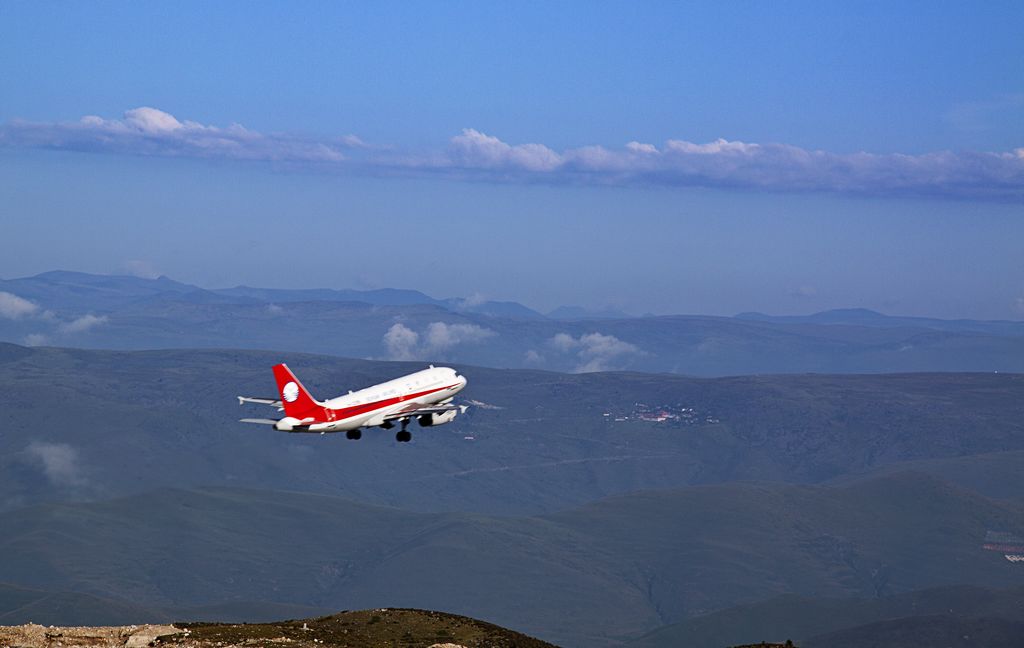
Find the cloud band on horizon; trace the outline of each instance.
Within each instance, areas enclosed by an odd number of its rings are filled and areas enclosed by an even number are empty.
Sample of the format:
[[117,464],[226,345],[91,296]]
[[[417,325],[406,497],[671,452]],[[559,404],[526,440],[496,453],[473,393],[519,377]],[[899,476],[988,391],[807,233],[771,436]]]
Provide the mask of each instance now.
[[465,129],[450,140],[446,149],[425,154],[368,145],[357,137],[309,138],[286,134],[263,134],[235,124],[222,128],[179,119],[155,108],[143,107],[126,111],[122,119],[109,120],[89,115],[76,122],[43,122],[13,121],[0,125],[0,146],[132,155],[274,162],[377,173],[423,174],[455,179],[479,179],[504,182],[615,186],[655,185],[774,192],[823,192],[882,197],[917,197],[987,201],[1015,201],[1024,199],[1024,147],[1008,152],[935,152],[920,154],[835,153],[778,143],[760,144],[720,139],[703,145],[673,138],[659,146],[634,141],[617,150],[595,145],[557,151],[538,143],[513,145],[474,129]]

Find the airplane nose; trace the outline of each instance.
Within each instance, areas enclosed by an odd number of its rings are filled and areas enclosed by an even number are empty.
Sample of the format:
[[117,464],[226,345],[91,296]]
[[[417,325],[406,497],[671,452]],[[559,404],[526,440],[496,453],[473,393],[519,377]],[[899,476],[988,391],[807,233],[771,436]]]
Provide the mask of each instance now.
[[461,375],[457,375],[456,377],[459,385],[460,390],[465,387],[468,382],[468,381],[465,377]]

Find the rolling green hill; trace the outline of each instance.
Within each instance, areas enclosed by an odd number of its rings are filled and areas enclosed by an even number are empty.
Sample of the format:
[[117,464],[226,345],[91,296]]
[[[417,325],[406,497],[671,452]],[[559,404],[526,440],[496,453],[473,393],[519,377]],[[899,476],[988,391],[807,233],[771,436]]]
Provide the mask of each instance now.
[[61,591],[50,591],[0,583],[0,625],[12,625],[31,622],[49,625],[59,623],[70,625],[117,625],[171,620],[167,613],[128,601],[82,593]]
[[385,608],[345,612],[320,618],[241,626],[236,625],[193,623],[176,625],[188,631],[188,643],[202,648],[254,643],[260,640],[286,638],[289,643],[295,642],[300,646],[315,645],[337,646],[347,648],[377,648],[381,646],[411,646],[456,645],[468,648],[558,648],[551,644],[496,625],[461,616],[426,610]]
[[1018,451],[973,454],[951,457],[903,461],[878,467],[865,474],[845,475],[837,478],[829,483],[845,484],[907,470],[923,473],[954,482],[963,487],[997,498],[1024,500],[1024,479],[1020,479],[1024,471],[1024,452]]
[[910,646],[942,646],[946,648],[973,648],[979,646],[987,648],[1020,648],[1024,634],[1024,622],[997,618],[967,618],[944,614],[937,614],[882,621],[811,638],[801,645],[807,648],[899,648]]
[[[929,374],[848,376],[800,375],[699,379],[680,376],[624,373],[572,375],[528,370],[499,370],[458,366],[470,379],[464,397],[482,402],[449,426],[415,430],[412,444],[395,444],[390,432],[371,430],[357,443],[338,436],[290,435],[236,422],[239,417],[275,414],[257,406],[238,407],[234,396],[275,394],[270,365],[286,359],[315,395],[328,396],[422,367],[420,363],[386,363],[272,352],[192,350],[118,352],[0,346],[0,510],[46,501],[105,498],[164,487],[216,485],[319,492],[420,511],[475,511],[492,514],[531,514],[554,511],[618,493],[738,480],[818,483],[915,461],[967,461],[983,456],[1000,465],[1005,480],[983,479],[986,469],[945,472],[943,478],[968,480],[983,493],[1003,496],[1017,492],[1012,477],[1024,464],[1024,376],[1001,374]],[[644,422],[640,404],[689,416],[660,423]]]
[[[765,639],[781,642],[790,637],[800,646],[827,648],[840,645],[859,646],[874,646],[895,627],[916,627],[920,618],[941,615],[962,619],[966,625],[985,619],[996,619],[1005,623],[1024,623],[1024,587],[994,589],[971,586],[948,586],[877,598],[831,598],[785,595],[704,615],[657,629],[629,643],[628,648],[714,648]],[[937,635],[935,644],[924,640],[929,634],[909,635],[901,629],[899,635],[904,643],[891,645],[950,645],[940,643],[963,636],[950,633]],[[846,643],[857,636],[861,643]],[[984,641],[970,645],[993,645]]]
[[841,488],[774,484],[726,484],[620,496],[554,515],[524,518],[414,513],[317,495],[232,489],[166,490],[103,502],[35,506],[0,514],[0,527],[12,530],[0,540],[0,580],[45,590],[62,590],[130,600],[145,607],[176,608],[245,602],[340,608],[402,606],[449,610],[509,626],[566,646],[615,645],[622,640],[693,616],[790,593],[820,597],[875,597],[963,583],[1004,588],[1020,583],[1020,567],[980,547],[989,528],[1024,534],[1024,505],[983,497],[918,474],[900,474]]

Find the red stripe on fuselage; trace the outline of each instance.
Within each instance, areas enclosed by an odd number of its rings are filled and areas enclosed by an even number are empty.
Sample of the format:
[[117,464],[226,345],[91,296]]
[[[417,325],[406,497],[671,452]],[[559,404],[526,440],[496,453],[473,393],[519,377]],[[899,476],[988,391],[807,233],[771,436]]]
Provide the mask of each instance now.
[[[328,422],[341,420],[364,414],[399,403],[413,400],[454,387],[459,383],[454,383],[447,386],[425,391],[372,402],[338,409],[325,407],[320,408],[320,410],[310,414],[314,417],[316,423]],[[332,411],[334,415],[332,419],[327,411]]]

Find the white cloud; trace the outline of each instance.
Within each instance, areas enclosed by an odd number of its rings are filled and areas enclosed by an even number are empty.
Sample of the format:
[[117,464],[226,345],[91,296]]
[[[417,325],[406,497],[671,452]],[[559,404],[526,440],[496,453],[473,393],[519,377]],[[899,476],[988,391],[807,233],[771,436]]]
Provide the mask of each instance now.
[[558,350],[563,352],[567,352],[579,346],[580,342],[572,336],[566,333],[558,333],[549,340],[549,344]]
[[625,342],[612,335],[605,335],[598,333],[592,333],[581,336],[580,341],[581,348],[577,355],[585,362],[576,369],[580,372],[605,371],[611,368],[612,364],[632,355],[637,355],[641,353],[640,349],[631,343]]
[[737,141],[729,141],[720,138],[712,142],[704,144],[697,144],[680,140],[667,140],[665,147],[665,152],[700,155],[704,156],[717,154],[750,155],[758,153],[761,147],[757,144],[749,144]]
[[524,358],[524,362],[527,364],[540,365],[544,364],[545,360],[544,356],[535,350],[531,349],[526,351]]
[[48,480],[55,486],[74,487],[85,485],[87,481],[81,472],[81,462],[77,451],[70,445],[62,443],[32,442],[26,449],[27,454],[41,467]]
[[[779,143],[753,143],[720,138],[705,144],[670,138],[661,145],[631,141],[619,148],[591,145],[557,151],[541,143],[512,144],[469,127],[450,139],[446,149],[418,154],[395,147],[370,146],[354,135],[315,138],[255,132],[237,124],[218,127],[180,119],[157,108],[141,107],[126,111],[120,120],[89,115],[76,122],[43,122],[11,121],[0,126],[0,145],[125,154],[287,162],[331,168],[405,174],[431,174],[459,178],[475,175],[496,181],[620,185],[640,184],[788,192],[830,192],[874,196],[900,196],[1007,201],[1024,200],[1024,148],[1003,152],[963,152],[941,151],[919,154],[853,152],[835,153]],[[1020,99],[1016,95],[998,103],[998,109],[1016,109]],[[982,110],[969,107],[964,110],[972,114]]]
[[355,137],[312,139],[289,135],[263,134],[236,124],[221,128],[187,120],[181,121],[169,113],[150,107],[140,107],[126,111],[121,119],[107,119],[97,116],[86,116],[76,122],[45,122],[12,121],[0,127],[0,145],[151,156],[210,158],[315,163],[338,163],[345,160],[344,149],[366,147],[365,143]]
[[566,333],[559,333],[549,339],[549,345],[564,353],[574,352],[579,363],[573,370],[578,373],[605,371],[624,368],[632,357],[644,355],[643,351],[637,346],[622,340],[612,335],[607,335],[595,332],[582,335],[576,338]]
[[412,360],[417,359],[416,349],[419,339],[419,334],[400,323],[396,323],[386,332],[383,338],[383,342],[387,351],[387,358],[394,360]]
[[632,141],[626,144],[626,149],[629,151],[634,153],[651,154],[658,153],[657,149],[654,145],[647,143],[643,143]]
[[137,277],[145,279],[157,279],[161,274],[156,270],[152,264],[146,261],[137,259],[132,259],[126,261],[123,265],[124,269],[131,275]]
[[460,310],[471,310],[484,304],[487,300],[485,296],[481,293],[477,292],[468,297],[461,299],[456,302],[456,308]]
[[31,347],[42,346],[46,345],[49,341],[49,337],[44,334],[40,333],[32,333],[25,336],[24,340],[24,344]]
[[496,335],[494,331],[487,329],[475,324],[458,323],[454,324],[448,324],[444,322],[434,322],[428,325],[425,337],[425,353],[431,356],[441,354],[455,346],[468,343],[476,343]]
[[18,319],[24,317],[35,315],[39,312],[39,306],[33,302],[8,292],[4,292],[0,291],[0,317],[8,319]]
[[667,140],[660,149],[652,144],[631,141],[620,150],[591,145],[557,152],[539,144],[513,145],[469,128],[452,139],[447,155],[421,160],[415,166],[441,172],[447,169],[484,174],[493,179],[623,185],[628,184],[653,184],[681,187],[694,186],[794,192],[809,191],[891,196],[918,196],[988,200],[1018,200],[1024,197],[1024,149],[998,153],[944,151],[914,155],[858,153],[840,154],[782,144],[762,144],[720,139],[704,144],[675,139]]
[[[124,122],[145,132],[154,134],[172,132],[186,127],[174,117],[166,112],[151,107],[141,107],[126,111],[124,115]],[[93,117],[101,125],[104,121],[97,117]]]
[[512,146],[494,137],[486,135],[473,129],[464,129],[462,133],[452,138],[450,142],[449,153],[450,160],[454,165],[469,168],[500,169],[520,169],[528,171],[551,171],[563,163],[561,156],[542,144],[527,144]]
[[443,357],[446,352],[459,345],[476,343],[496,335],[495,331],[473,324],[462,323],[450,324],[443,322],[434,322],[429,324],[422,335],[400,323],[393,324],[382,338],[389,360],[411,360]]
[[106,316],[97,316],[90,314],[86,314],[71,321],[62,324],[58,327],[61,333],[70,334],[85,332],[97,326],[107,323],[110,319]]
[[[91,329],[108,321],[108,317],[88,314],[67,322],[56,323],[57,317],[51,310],[41,310],[38,304],[11,293],[0,291],[0,318],[13,319],[29,318],[38,322],[47,322],[56,326],[56,332],[63,334],[69,334],[80,333]],[[27,334],[24,339],[24,344],[28,346],[40,346],[50,343],[49,335],[39,332]]]

